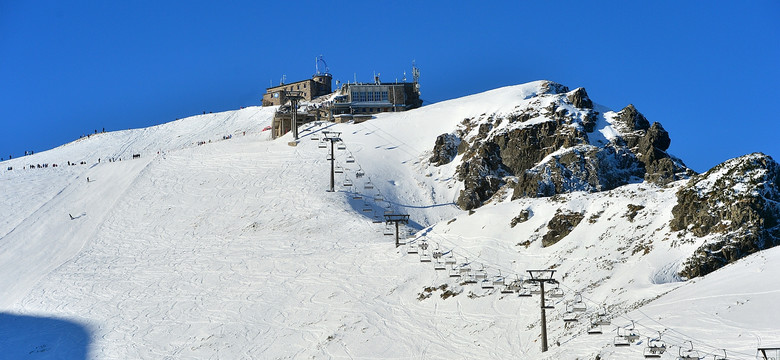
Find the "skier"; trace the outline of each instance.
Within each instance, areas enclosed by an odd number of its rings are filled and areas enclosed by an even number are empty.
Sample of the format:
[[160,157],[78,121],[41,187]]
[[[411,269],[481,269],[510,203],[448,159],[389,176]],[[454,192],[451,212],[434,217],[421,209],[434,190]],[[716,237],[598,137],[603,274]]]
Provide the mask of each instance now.
[[75,218],[69,213],[70,218],[71,220],[75,220]]

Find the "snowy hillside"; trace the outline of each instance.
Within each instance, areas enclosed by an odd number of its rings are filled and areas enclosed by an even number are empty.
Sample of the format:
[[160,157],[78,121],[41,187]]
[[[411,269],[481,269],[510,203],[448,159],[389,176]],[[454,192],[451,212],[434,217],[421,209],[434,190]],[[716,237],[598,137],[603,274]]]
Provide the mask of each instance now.
[[[465,120],[510,114],[544,104],[544,82],[533,82],[439,103],[404,113],[386,113],[364,123],[305,125],[297,146],[289,146],[290,134],[272,141],[262,129],[271,124],[274,108],[253,108],[191,117],[151,128],[99,134],[41,153],[1,163],[0,191],[0,355],[15,359],[95,358],[99,359],[308,358],[453,358],[604,359],[641,358],[650,337],[661,335],[669,360],[689,348],[711,356],[726,348],[730,359],[753,359],[757,344],[780,343],[780,314],[770,310],[778,298],[780,249],[767,249],[698,279],[683,281],[677,276],[687,258],[710,238],[669,229],[677,191],[688,184],[685,179],[662,185],[638,181],[601,192],[572,192],[543,198],[513,197],[506,185],[480,207],[463,212],[455,204],[465,184],[456,177],[463,155],[439,167],[429,162],[437,136],[455,132]],[[528,269],[555,269],[564,297],[551,297],[547,312],[549,353],[540,352],[539,296],[521,297],[527,283],[513,293],[501,293],[504,287],[525,276]],[[344,170],[336,179],[336,192],[328,192],[327,150],[318,146],[324,130],[339,132],[346,149],[336,151],[336,164]],[[407,243],[396,249],[383,224],[372,221],[388,212],[410,214]],[[597,120],[591,146],[609,141],[627,131],[610,122],[614,113],[598,107],[606,114]],[[616,336],[633,332],[640,338],[626,347],[615,347]],[[435,270],[434,249],[449,262],[444,270]],[[610,324],[592,328],[591,319],[606,319]],[[597,327],[603,334],[587,334]]]

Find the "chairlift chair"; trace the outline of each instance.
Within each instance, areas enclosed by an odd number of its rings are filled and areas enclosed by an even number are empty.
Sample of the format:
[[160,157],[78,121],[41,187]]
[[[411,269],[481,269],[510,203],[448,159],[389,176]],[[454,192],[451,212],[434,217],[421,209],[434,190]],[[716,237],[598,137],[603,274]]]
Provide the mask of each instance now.
[[387,236],[391,236],[395,235],[394,227],[387,225],[389,226],[385,226],[383,234]]
[[494,288],[494,284],[492,280],[486,279],[485,279],[480,282],[482,290],[483,289],[492,289]]
[[420,249],[419,255],[420,257],[420,262],[431,262],[431,258],[430,251],[429,251],[425,248],[422,247],[423,243],[419,245]]
[[553,288],[549,290],[548,289],[546,296],[552,298],[561,298],[565,295],[564,294],[563,290],[558,286],[557,286]]
[[345,150],[346,148],[345,144],[343,142],[339,142],[337,145],[337,150]]
[[438,271],[441,271],[446,270],[446,265],[443,261],[442,259],[437,259],[434,263],[434,269]]
[[487,279],[487,273],[485,269],[484,271],[484,267],[476,271],[474,275],[476,279],[480,280],[484,280]]
[[412,242],[408,243],[407,252],[409,254],[418,254],[418,248],[416,243]]
[[594,322],[592,322],[590,327],[587,331],[588,334],[595,335],[602,334],[602,327]]
[[355,161],[355,159],[351,154],[347,156],[345,162],[348,163],[354,163]]
[[380,194],[376,194],[374,197],[374,201],[376,202],[380,202],[384,200],[383,196]]
[[341,174],[339,173],[344,173],[344,168],[342,166],[338,165],[337,165],[335,166],[334,167],[334,173]]
[[347,179],[344,180],[343,185],[343,186],[347,187],[351,187],[353,184],[351,180],[347,178]]
[[665,343],[661,339],[659,331],[659,337],[654,339],[648,337],[647,343],[645,348],[643,352],[645,358],[660,358],[662,354],[666,351],[666,347]]
[[356,178],[359,178],[365,175],[365,172],[361,169],[363,168],[358,168],[358,169],[355,174]]
[[369,190],[369,189],[373,189],[374,187],[371,181],[370,180],[364,184],[364,189]]
[[565,323],[578,322],[578,314],[567,310],[567,311],[563,313],[562,318],[564,322]]
[[359,193],[355,193],[352,195],[352,199],[357,200],[363,199],[362,198],[362,197]]
[[538,295],[541,294],[541,288],[537,282],[534,282],[529,284],[529,290],[530,294],[534,295]]
[[460,278],[461,276],[459,269],[453,266],[450,270],[449,273],[449,277],[454,278]]
[[587,307],[587,305],[582,301],[582,297],[580,293],[576,294],[575,293],[574,301],[572,304],[572,311],[578,312],[582,312],[586,311]]
[[520,287],[516,290],[518,294],[518,297],[531,297],[533,294],[532,288],[534,283],[530,283],[526,281],[522,281],[520,284]]
[[324,141],[320,140],[318,144],[318,148],[327,148],[327,143]]
[[700,356],[699,355],[698,351],[694,350],[693,345],[691,341],[687,341],[691,344],[691,348],[688,350],[683,351],[681,346],[678,349],[678,360],[701,360],[704,358]]
[[717,354],[713,356],[713,359],[716,360],[728,360],[727,354],[725,349],[721,349],[724,351],[724,355],[723,356],[717,355]]
[[378,224],[384,222],[383,218],[379,216],[380,215],[375,213],[373,216],[373,218],[372,222]]
[[627,338],[621,335],[620,334],[619,328],[617,328],[617,335],[614,337],[613,344],[616,347],[623,347],[630,346],[631,343],[629,342]]
[[315,133],[312,133],[311,137],[309,138],[313,141],[317,141],[319,140],[319,136]]

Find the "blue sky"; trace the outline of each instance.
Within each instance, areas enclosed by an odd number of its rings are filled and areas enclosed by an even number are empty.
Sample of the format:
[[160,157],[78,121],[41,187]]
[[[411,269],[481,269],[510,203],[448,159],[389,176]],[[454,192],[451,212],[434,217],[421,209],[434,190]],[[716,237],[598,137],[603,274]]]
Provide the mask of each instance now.
[[595,102],[618,110],[632,102],[650,121],[658,121],[671,133],[671,153],[683,159],[689,167],[700,172],[728,159],[760,150],[780,161],[780,116],[772,109],[779,104],[780,56],[780,1],[715,2],[695,1],[545,1],[445,2],[433,1],[291,2],[139,1],[125,2],[0,0],[0,104],[1,112],[0,157],[21,156],[28,150],[39,152],[67,143],[88,132],[145,127],[208,111],[224,111],[259,103],[266,86],[278,83],[284,73],[290,82],[312,76],[315,56],[323,54],[335,79],[369,81],[376,71],[387,81],[411,72],[412,59],[420,67],[422,96],[427,104],[497,88],[542,79],[556,81],[571,88],[584,87]]

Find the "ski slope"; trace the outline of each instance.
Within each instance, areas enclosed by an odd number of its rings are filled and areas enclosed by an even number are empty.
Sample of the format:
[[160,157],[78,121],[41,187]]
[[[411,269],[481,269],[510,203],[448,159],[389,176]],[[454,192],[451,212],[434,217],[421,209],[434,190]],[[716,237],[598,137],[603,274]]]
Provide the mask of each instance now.
[[[461,187],[453,178],[455,162],[435,168],[426,163],[437,135],[452,131],[463,118],[512,111],[538,92],[538,81],[444,102],[404,113],[381,114],[366,123],[305,125],[297,146],[289,146],[290,135],[272,141],[262,129],[269,125],[275,109],[255,107],[215,114],[200,115],[149,128],[99,134],[41,153],[1,163],[0,181],[0,355],[15,359],[93,358],[97,359],[338,358],[440,359],[463,358],[595,359],[641,358],[647,336],[661,336],[670,348],[663,357],[673,359],[689,339],[698,352],[714,355],[721,348],[728,348],[730,358],[752,359],[758,344],[780,343],[780,314],[772,310],[778,298],[780,252],[776,249],[761,252],[700,279],[682,281],[675,276],[680,263],[704,239],[678,238],[667,227],[677,183],[665,189],[639,183],[598,194],[575,193],[552,199],[503,199],[468,213],[452,205]],[[550,352],[540,353],[539,297],[523,298],[475,285],[465,285],[408,252],[409,244],[395,249],[391,237],[383,235],[384,225],[371,222],[387,210],[410,214],[410,244],[428,243],[457,258],[457,266],[484,270],[489,278],[522,276],[530,268],[555,268],[566,297],[554,300],[556,309],[547,311]],[[542,249],[537,240],[549,219],[561,208],[586,214],[581,224],[557,245]],[[327,151],[311,140],[325,131],[339,132],[347,149],[336,151],[336,163],[345,169],[336,179],[336,191],[329,193]],[[577,323],[563,324],[562,313],[577,291],[589,308]],[[603,306],[613,319],[601,335],[587,335],[587,319]],[[632,325],[643,339],[625,348],[613,347],[615,328]],[[625,218],[627,204],[646,206],[632,222]],[[511,228],[509,222],[522,210],[530,210],[532,218]],[[68,161],[87,164],[29,169],[30,164],[61,164]],[[30,319],[38,319],[30,329],[16,325]],[[75,338],[73,328],[83,329],[87,336]]]

